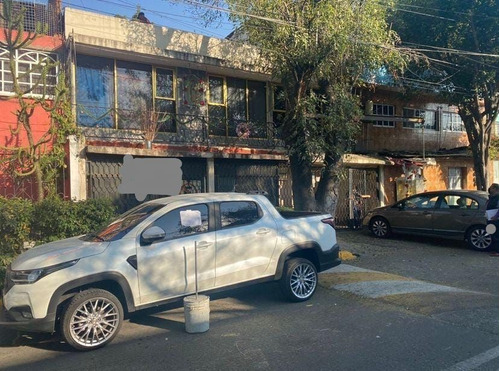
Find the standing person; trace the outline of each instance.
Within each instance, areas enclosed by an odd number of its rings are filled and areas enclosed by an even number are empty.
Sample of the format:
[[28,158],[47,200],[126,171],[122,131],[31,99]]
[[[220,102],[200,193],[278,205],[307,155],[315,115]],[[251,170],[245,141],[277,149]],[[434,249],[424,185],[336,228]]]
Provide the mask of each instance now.
[[488,188],[489,196],[486,207],[486,212],[488,221],[487,225],[492,225],[495,227],[495,231],[493,235],[493,243],[498,251],[499,235],[499,230],[498,232],[499,224],[499,183],[494,183]]

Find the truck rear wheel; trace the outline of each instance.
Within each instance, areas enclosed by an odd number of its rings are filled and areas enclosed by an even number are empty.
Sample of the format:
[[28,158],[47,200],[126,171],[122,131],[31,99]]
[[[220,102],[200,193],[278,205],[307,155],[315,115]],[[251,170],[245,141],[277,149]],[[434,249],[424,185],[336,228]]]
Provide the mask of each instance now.
[[100,289],[89,289],[74,296],[64,310],[61,321],[61,331],[64,339],[69,345],[78,350],[93,350],[104,346],[113,340],[119,331],[123,321],[123,309],[121,303],[114,295],[107,291]]
[[294,258],[289,260],[285,264],[285,268],[281,282],[282,291],[289,300],[296,302],[306,301],[312,297],[317,287],[318,277],[317,271],[313,263],[306,259],[300,258]]

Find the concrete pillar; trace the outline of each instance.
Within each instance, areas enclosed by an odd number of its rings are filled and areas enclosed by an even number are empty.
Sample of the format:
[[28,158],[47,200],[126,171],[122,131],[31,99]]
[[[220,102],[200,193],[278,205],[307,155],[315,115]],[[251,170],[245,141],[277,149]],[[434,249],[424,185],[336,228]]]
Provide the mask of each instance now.
[[76,201],[85,200],[87,196],[86,193],[86,172],[85,159],[81,157],[81,148],[83,148],[82,144],[75,135],[73,135],[68,137],[69,147],[69,165],[70,187],[70,199]]
[[378,176],[379,190],[378,188],[379,196],[379,201],[380,205],[378,206],[385,206],[385,185],[384,166],[382,165],[378,167]]
[[215,192],[215,173],[214,158],[207,158],[207,166],[206,170],[207,174],[207,191],[210,192]]

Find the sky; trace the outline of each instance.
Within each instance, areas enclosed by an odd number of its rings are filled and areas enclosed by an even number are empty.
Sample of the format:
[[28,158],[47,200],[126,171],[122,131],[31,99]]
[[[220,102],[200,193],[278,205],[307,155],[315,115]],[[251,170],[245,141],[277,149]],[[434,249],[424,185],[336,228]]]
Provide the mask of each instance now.
[[187,1],[179,0],[143,0],[142,2],[135,0],[63,0],[62,6],[85,10],[110,15],[118,15],[132,17],[136,12],[138,5],[152,23],[163,26],[201,34],[219,38],[225,38],[233,29],[232,23],[227,20],[227,17],[223,20],[207,27],[204,26],[203,22],[195,13],[192,6],[187,5]]

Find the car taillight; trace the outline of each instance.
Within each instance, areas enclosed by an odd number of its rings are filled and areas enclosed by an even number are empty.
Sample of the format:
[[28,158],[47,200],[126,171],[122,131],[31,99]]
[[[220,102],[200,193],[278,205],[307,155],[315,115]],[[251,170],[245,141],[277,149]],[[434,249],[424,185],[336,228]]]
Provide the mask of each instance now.
[[333,217],[329,217],[329,218],[322,219],[321,222],[329,225],[333,228],[335,228],[334,220]]

